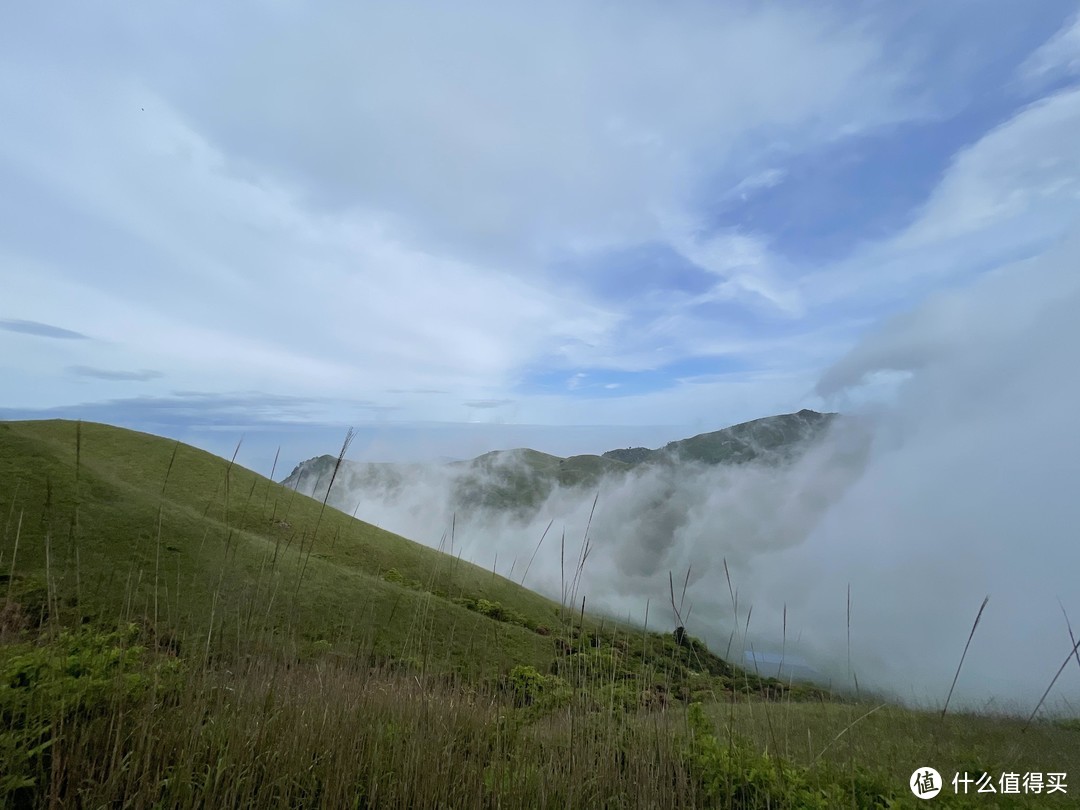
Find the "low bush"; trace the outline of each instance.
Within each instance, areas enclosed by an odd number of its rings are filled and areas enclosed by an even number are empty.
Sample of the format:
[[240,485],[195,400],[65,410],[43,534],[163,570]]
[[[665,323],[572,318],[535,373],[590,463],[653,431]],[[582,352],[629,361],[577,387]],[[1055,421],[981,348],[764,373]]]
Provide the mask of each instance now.
[[60,631],[56,637],[37,643],[27,642],[0,646],[0,762],[5,763],[0,778],[0,804],[30,793],[48,771],[50,752],[58,726],[113,712],[120,705],[134,703],[156,689],[163,695],[179,686],[179,661],[171,656],[154,656],[140,641],[141,629],[131,624],[111,632],[88,628]]

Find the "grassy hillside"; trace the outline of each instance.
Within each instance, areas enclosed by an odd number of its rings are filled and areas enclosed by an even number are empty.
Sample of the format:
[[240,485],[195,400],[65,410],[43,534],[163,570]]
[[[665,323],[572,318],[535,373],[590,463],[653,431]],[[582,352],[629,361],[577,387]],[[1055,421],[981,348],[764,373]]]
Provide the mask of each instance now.
[[[916,766],[996,776],[1005,771],[1068,772],[1080,747],[1080,724],[916,712],[759,677],[732,667],[686,633],[657,633],[591,618],[574,592],[567,609],[491,573],[351,518],[252,472],[184,445],[108,426],[55,421],[0,424],[0,807],[168,807],[197,808],[406,807],[891,808],[920,806],[906,786]],[[1076,806],[1072,795],[938,796],[943,806]],[[538,456],[531,461],[554,468],[568,461]],[[603,464],[584,456],[582,475]]]
[[15,576],[8,586],[34,611],[147,619],[182,636],[210,637],[210,645],[232,643],[222,633],[242,633],[245,638],[278,638],[300,648],[318,642],[345,651],[362,642],[384,655],[409,659],[422,656],[443,666],[485,669],[512,661],[546,665],[551,656],[551,641],[524,626],[494,621],[454,601],[485,599],[519,615],[533,628],[556,623],[557,605],[492,573],[349,517],[210,454],[159,438],[101,425],[53,421],[0,424],[0,515],[4,521],[0,569]]

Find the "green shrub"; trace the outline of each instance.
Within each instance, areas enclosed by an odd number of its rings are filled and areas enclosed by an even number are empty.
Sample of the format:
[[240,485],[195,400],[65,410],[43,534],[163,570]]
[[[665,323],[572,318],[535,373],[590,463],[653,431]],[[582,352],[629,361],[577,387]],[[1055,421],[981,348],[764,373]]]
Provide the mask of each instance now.
[[514,695],[515,701],[518,705],[530,705],[541,695],[546,677],[539,672],[534,667],[525,665],[518,665],[509,673],[508,684]]
[[568,705],[572,697],[572,692],[566,682],[555,676],[542,674],[534,666],[518,665],[513,668],[506,680],[507,686],[512,693],[515,705],[519,707],[532,707],[541,712],[548,711]]
[[636,678],[638,671],[626,661],[625,657],[616,650],[609,648],[589,647],[581,651],[572,653],[566,657],[563,667],[576,681],[589,682],[605,682],[613,680],[622,681]]
[[538,631],[538,624],[519,612],[504,606],[500,603],[482,598],[462,597],[456,597],[451,601],[467,609],[481,614],[496,621],[517,625],[533,631]]
[[333,650],[333,643],[326,639],[317,639],[306,645],[306,653],[309,658],[325,657],[325,655]]
[[382,573],[382,578],[386,581],[394,584],[403,585],[405,584],[405,577],[395,568],[391,568]]
[[413,579],[408,579],[395,568],[390,568],[381,574],[383,580],[412,590],[425,590],[423,584],[419,580]]
[[32,789],[45,771],[50,747],[54,742],[52,730],[58,723],[96,716],[108,711],[118,702],[130,702],[144,696],[156,685],[163,691],[179,686],[179,661],[162,655],[151,661],[146,648],[139,643],[140,628],[132,623],[122,630],[107,632],[86,628],[75,631],[63,631],[54,639],[42,644],[22,643],[0,647],[0,729],[0,792],[0,805],[19,791]]
[[506,611],[500,603],[490,601],[486,599],[478,599],[476,603],[476,610],[482,614],[497,621],[506,621]]
[[756,752],[746,740],[734,736],[729,745],[723,745],[716,737],[700,703],[693,703],[687,712],[692,735],[687,752],[691,768],[710,800],[719,806],[751,810],[759,808],[797,808],[809,810],[828,810],[835,807],[885,808],[893,806],[896,796],[893,789],[862,773],[837,775],[826,768],[817,769],[798,766],[778,757]]

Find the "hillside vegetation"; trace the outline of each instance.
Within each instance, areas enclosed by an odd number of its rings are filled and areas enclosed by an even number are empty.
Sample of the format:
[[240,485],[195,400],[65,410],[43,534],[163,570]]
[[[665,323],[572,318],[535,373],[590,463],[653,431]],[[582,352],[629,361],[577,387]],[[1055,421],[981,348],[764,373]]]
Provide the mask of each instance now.
[[[930,763],[942,771],[1066,770],[1080,741],[1076,724],[930,715],[828,693],[734,668],[680,628],[657,632],[590,616],[577,584],[586,548],[565,548],[567,585],[561,605],[458,558],[452,532],[437,551],[366,524],[230,462],[169,440],[102,425],[54,421],[0,424],[0,807],[324,807],[898,807],[914,801],[906,785],[913,767]],[[1031,806],[1063,806],[1058,797],[1030,796]]]
[[836,417],[836,413],[821,413],[807,409],[794,413],[766,417],[669,443],[660,449],[634,448],[604,452],[603,458],[630,464],[665,462],[697,462],[705,464],[738,464],[752,462],[778,463],[789,461],[816,439],[820,438]]
[[485,670],[502,660],[544,665],[551,658],[551,642],[525,627],[493,622],[453,601],[459,597],[502,604],[535,626],[556,622],[558,605],[483,569],[349,517],[208,453],[160,438],[101,425],[51,421],[0,424],[0,513],[5,517],[5,562],[14,558],[14,578],[8,586],[38,613],[100,617],[146,618],[175,634],[209,636],[209,645],[229,644],[222,627],[249,639],[268,637],[298,648],[324,641],[344,650],[362,641],[381,655],[406,658],[421,655],[444,666]]

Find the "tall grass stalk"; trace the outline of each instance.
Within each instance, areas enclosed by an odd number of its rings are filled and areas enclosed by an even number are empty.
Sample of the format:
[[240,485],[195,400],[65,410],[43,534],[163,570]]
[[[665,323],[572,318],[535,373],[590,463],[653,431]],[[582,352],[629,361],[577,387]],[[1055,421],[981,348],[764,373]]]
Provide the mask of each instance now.
[[982,615],[989,600],[989,596],[986,596],[982,602],[970,632],[962,654],[945,702],[941,712],[941,717],[944,718],[961,670],[973,637]]

